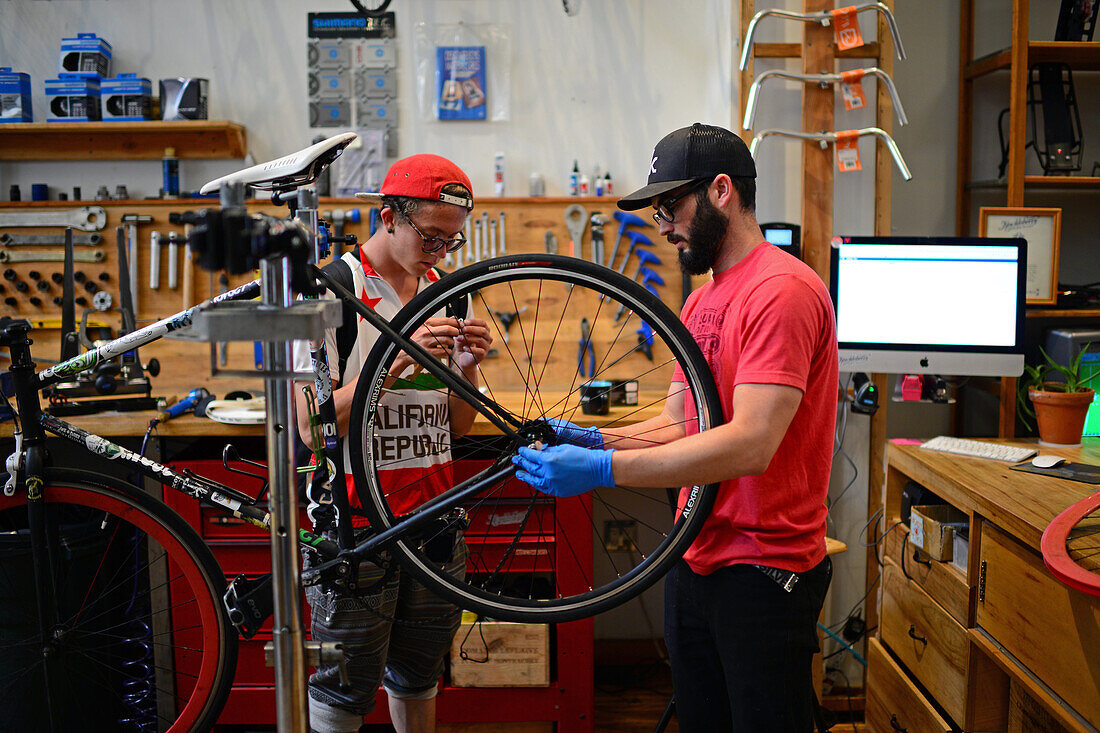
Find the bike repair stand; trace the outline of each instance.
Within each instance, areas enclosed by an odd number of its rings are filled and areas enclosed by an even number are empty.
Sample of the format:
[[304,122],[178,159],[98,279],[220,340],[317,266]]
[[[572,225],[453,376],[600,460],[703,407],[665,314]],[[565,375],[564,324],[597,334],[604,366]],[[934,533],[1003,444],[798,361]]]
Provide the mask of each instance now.
[[[291,257],[260,254],[261,302],[226,302],[195,313],[191,332],[199,340],[214,343],[228,341],[254,341],[257,333],[265,335],[262,372],[218,369],[213,359],[214,376],[264,376],[266,403],[266,439],[270,486],[269,493],[274,609],[273,642],[265,652],[273,649],[278,731],[308,732],[307,682],[306,664],[341,664],[343,657],[340,645],[306,643],[301,609],[300,556],[298,549],[298,510],[292,400],[294,379],[312,380],[312,372],[296,373],[293,368],[293,340],[322,339],[326,328],[337,328],[342,320],[341,303],[335,300],[293,300]],[[310,245],[316,247],[317,223],[317,194],[313,188],[298,189],[297,219],[314,238]],[[244,209],[244,188],[239,184],[222,185],[221,210]],[[269,245],[273,238],[267,230],[252,230],[251,252],[256,254]],[[236,243],[226,242],[227,250]]]

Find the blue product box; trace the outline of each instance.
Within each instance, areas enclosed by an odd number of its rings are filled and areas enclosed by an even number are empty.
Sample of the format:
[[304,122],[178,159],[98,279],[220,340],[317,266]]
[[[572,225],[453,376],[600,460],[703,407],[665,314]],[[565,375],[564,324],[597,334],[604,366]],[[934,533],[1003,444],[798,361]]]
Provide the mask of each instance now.
[[90,76],[109,77],[112,52],[112,47],[108,42],[92,33],[78,33],[75,38],[62,38],[59,66],[59,74],[73,74],[85,76]]
[[137,77],[134,73],[125,73],[109,79],[103,79],[101,84],[102,116],[104,120],[133,121],[144,121],[152,118],[152,105],[151,82],[148,78]]
[[29,74],[20,72],[13,72],[11,67],[0,67],[0,123],[7,123],[30,122],[33,118]]
[[100,81],[98,77],[91,77],[74,74],[59,74],[58,78],[45,80],[45,90],[48,106],[47,122],[68,122],[97,121],[101,120],[100,97]]

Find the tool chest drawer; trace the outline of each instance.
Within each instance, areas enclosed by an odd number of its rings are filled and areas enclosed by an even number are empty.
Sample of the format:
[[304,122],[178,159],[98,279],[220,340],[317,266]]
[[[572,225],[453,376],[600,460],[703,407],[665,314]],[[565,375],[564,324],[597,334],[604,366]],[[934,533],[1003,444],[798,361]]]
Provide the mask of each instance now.
[[955,729],[923,695],[877,638],[871,637],[868,644],[867,693],[865,720],[870,730],[876,733],[887,733],[895,731],[909,731],[913,733],[949,733]]
[[965,629],[916,584],[905,577],[899,566],[887,557],[883,569],[883,589],[880,628],[881,639],[952,718],[956,722],[963,721],[966,696],[966,675],[969,644]]
[[971,594],[971,588],[967,582],[965,574],[950,563],[932,559],[923,551],[908,541],[908,528],[904,525],[899,525],[886,535],[886,555],[896,563],[899,568],[903,568],[910,579],[930,596],[959,623],[965,626],[968,622],[968,612]]

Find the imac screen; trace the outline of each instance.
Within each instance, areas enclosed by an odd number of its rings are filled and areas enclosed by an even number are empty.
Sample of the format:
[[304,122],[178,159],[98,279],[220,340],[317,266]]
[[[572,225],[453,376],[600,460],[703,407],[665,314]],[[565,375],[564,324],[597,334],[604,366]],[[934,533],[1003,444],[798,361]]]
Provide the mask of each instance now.
[[841,371],[959,375],[1018,376],[1023,370],[1023,316],[1025,299],[1026,243],[1023,239],[880,237],[835,237],[832,242],[830,287],[836,312]]

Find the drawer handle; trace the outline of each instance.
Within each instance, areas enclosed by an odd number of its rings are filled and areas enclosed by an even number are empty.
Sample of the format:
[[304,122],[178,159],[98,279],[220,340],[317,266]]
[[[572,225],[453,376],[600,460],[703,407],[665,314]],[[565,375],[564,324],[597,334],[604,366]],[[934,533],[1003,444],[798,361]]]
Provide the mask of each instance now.
[[927,638],[919,636],[916,633],[915,625],[911,624],[908,630],[909,637],[923,644],[927,645]]
[[892,714],[891,721],[890,719],[891,728],[896,731],[903,733],[908,733],[908,729],[900,725],[897,718],[896,714]]
[[919,564],[923,565],[929,568],[931,567],[931,560],[923,560],[920,558],[919,551],[915,549],[913,555],[913,560]]

